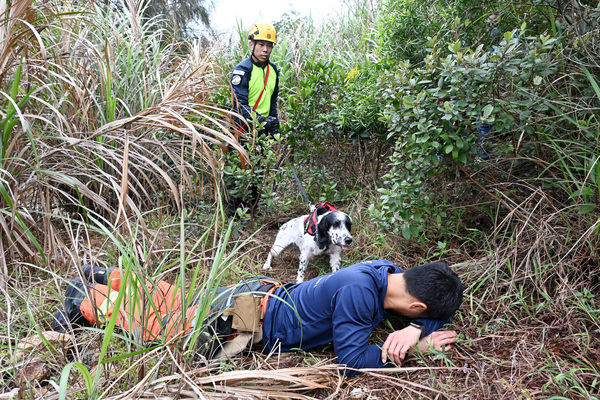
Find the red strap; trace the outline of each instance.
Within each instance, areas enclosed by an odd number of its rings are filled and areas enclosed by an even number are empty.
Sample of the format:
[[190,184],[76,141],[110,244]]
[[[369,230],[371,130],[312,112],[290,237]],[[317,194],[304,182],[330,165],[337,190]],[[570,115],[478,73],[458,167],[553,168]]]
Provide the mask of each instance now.
[[333,204],[330,203],[326,201],[326,202],[319,203],[315,206],[321,206],[329,211],[338,211]]
[[253,108],[254,112],[258,106],[266,87],[268,81],[269,73],[270,67],[269,69],[269,64],[267,64],[267,69],[264,84],[263,88]]
[[317,223],[318,219],[317,217],[320,213],[318,212],[322,209],[325,209],[327,211],[338,211],[331,203],[327,202],[324,202],[315,204],[315,208],[311,214],[305,218],[304,222],[305,228],[304,232],[310,234],[308,235],[314,236],[316,232]]

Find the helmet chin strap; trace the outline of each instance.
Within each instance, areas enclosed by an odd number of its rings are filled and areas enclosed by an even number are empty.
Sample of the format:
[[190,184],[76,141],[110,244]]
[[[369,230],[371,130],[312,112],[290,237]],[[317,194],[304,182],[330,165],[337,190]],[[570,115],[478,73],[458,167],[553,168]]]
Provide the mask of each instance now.
[[253,60],[259,67],[264,68],[268,63],[269,59],[267,57],[267,59],[264,63],[259,61],[257,57],[254,54],[254,50],[256,45],[256,41],[254,40],[252,40],[252,44],[253,43],[251,55]]

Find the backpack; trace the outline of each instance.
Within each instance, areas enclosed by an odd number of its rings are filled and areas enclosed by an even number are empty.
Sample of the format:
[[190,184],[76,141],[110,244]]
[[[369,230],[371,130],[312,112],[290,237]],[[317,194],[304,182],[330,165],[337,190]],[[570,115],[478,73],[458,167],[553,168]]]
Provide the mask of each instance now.
[[[262,341],[262,322],[268,299],[264,297],[272,293],[281,286],[280,282],[264,276],[258,276],[242,280],[236,284],[226,287],[219,287],[213,304],[210,311],[210,315],[205,319],[202,330],[196,339],[195,348],[196,357],[203,357],[209,360],[218,360],[233,356],[244,350],[247,346]],[[192,304],[197,304],[200,296]]]

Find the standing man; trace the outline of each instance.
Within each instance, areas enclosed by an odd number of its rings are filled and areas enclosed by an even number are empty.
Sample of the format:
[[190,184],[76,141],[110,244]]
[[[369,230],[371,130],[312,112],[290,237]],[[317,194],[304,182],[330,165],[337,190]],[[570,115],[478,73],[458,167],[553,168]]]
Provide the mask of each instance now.
[[[234,110],[245,118],[246,121],[236,120],[238,132],[249,132],[254,126],[258,131],[259,135],[273,135],[279,132],[279,120],[277,114],[277,103],[279,88],[279,71],[274,63],[270,61],[270,56],[277,41],[277,33],[271,24],[264,22],[254,24],[248,35],[249,45],[251,52],[250,57],[239,63],[232,72],[231,83],[235,97],[234,102]],[[242,199],[230,195],[227,211],[228,215],[232,216],[237,208],[244,206],[254,209],[260,197],[260,193],[257,187],[252,184],[249,204]]]
[[[248,35],[249,45],[251,52],[251,56],[238,64],[233,70],[231,82],[236,99],[235,110],[244,117],[250,125],[260,126],[256,123],[265,124],[259,132],[272,134],[279,131],[279,122],[277,114],[277,100],[279,89],[279,72],[275,64],[270,61],[270,56],[277,41],[276,32],[272,25],[264,22],[255,23]],[[242,121],[240,128],[245,131],[245,125]]]

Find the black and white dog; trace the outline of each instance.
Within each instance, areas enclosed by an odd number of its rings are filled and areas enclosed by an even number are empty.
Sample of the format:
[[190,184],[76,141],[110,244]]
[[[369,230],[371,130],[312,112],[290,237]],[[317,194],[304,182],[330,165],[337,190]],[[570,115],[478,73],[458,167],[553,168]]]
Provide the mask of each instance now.
[[340,268],[342,250],[347,249],[352,242],[351,230],[352,220],[348,215],[336,209],[330,204],[326,202],[317,204],[314,210],[311,214],[295,218],[284,224],[280,229],[263,268],[265,270],[271,269],[272,258],[277,256],[290,245],[294,244],[300,249],[299,266],[297,277],[297,282],[303,282],[308,262],[315,256],[327,253],[330,257],[330,263],[333,273]]

